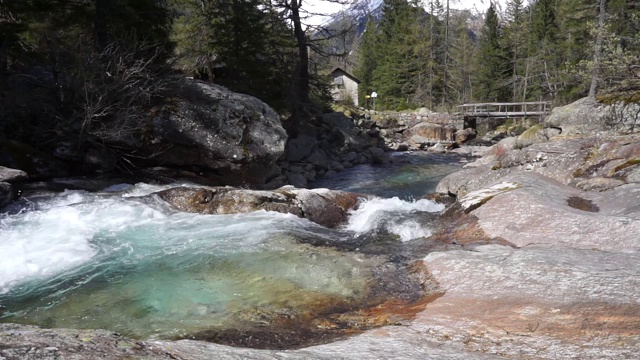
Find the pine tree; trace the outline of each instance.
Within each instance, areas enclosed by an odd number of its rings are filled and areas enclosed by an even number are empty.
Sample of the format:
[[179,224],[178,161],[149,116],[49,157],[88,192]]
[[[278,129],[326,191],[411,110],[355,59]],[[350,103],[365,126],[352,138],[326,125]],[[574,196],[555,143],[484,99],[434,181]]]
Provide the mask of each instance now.
[[176,43],[176,51],[181,69],[200,77],[209,78],[236,91],[256,96],[279,108],[284,106],[284,89],[273,84],[284,84],[277,78],[285,76],[282,70],[291,70],[290,58],[283,58],[293,44],[286,39],[292,39],[291,31],[284,25],[284,20],[274,11],[258,0],[182,0],[174,5],[182,11],[174,27],[173,38]]
[[449,95],[451,103],[460,104],[470,102],[473,98],[473,73],[474,57],[476,50],[476,46],[473,41],[471,36],[471,32],[467,27],[466,22],[469,16],[469,13],[463,13],[453,18],[452,22],[453,28],[451,47],[451,54],[450,58],[451,62],[450,87]]
[[503,42],[497,14],[492,3],[486,13],[484,26],[482,30],[478,48],[477,65],[478,78],[476,79],[477,97],[485,101],[508,101],[510,91],[507,86],[510,75],[509,57],[502,46]]
[[379,34],[376,24],[370,16],[366,24],[366,25],[358,51],[358,63],[354,74],[359,78],[361,82],[358,89],[359,104],[367,104],[367,97],[374,90],[373,85],[373,73],[377,65],[379,54],[377,50],[378,46],[377,42]]
[[525,45],[525,33],[527,25],[526,18],[524,11],[524,4],[523,0],[511,0],[507,3],[506,14],[508,23],[505,29],[505,46],[508,48],[511,55],[511,74],[512,92],[511,97],[512,101],[523,101],[523,94],[522,83],[525,58],[526,58]]
[[530,34],[529,47],[528,67],[529,77],[527,95],[530,99],[543,100],[555,100],[559,94],[562,87],[562,64],[563,64],[558,24],[556,15],[555,0],[538,0],[533,6],[532,11],[531,30]]
[[413,12],[407,0],[385,0],[383,4],[383,16],[380,27],[380,34],[377,49],[380,57],[372,74],[374,87],[379,96],[377,101],[381,108],[396,109],[406,106],[406,100],[403,93],[403,86],[408,77],[406,70],[408,53],[411,49],[406,46],[407,35]]

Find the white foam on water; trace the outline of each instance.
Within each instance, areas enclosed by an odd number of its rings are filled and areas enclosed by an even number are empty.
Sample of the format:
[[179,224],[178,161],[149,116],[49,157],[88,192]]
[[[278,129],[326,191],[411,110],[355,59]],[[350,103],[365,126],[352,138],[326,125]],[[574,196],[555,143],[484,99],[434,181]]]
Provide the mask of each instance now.
[[444,210],[444,205],[435,203],[429,200],[423,199],[415,201],[407,201],[401,200],[397,197],[392,198],[364,200],[356,210],[351,210],[349,219],[346,229],[358,233],[364,233],[372,231],[382,226],[389,232],[398,235],[402,241],[408,241],[416,238],[430,236],[431,234],[430,230],[424,227],[414,220],[401,219],[402,216],[418,212],[438,212]]
[[54,275],[65,269],[84,263],[93,257],[96,251],[89,242],[94,232],[90,225],[83,221],[80,210],[72,207],[62,207],[52,211],[32,212],[24,216],[23,223],[8,229],[0,228],[0,294],[8,292],[12,286],[24,279],[35,277],[41,277]]
[[428,237],[432,234],[430,230],[414,220],[409,220],[401,222],[386,225],[388,231],[399,236],[400,240],[404,242],[423,237]]
[[151,185],[138,185],[125,193],[116,196],[75,191],[67,191],[48,199],[39,201],[37,210],[10,215],[0,216],[0,294],[6,293],[19,284],[29,280],[45,280],[93,261],[96,255],[105,256],[117,253],[119,263],[127,260],[123,257],[131,256],[133,262],[170,253],[183,253],[204,252],[222,254],[259,251],[263,244],[275,234],[285,231],[312,231],[317,225],[293,215],[261,211],[248,214],[218,215],[189,214],[167,210],[151,202],[131,198],[131,192],[139,194],[168,188]]
[[40,204],[39,210],[0,218],[0,294],[6,293],[16,284],[28,279],[50,277],[90,261],[99,250],[92,241],[98,232],[117,232],[133,224],[139,224],[144,220],[163,218],[163,214],[141,204],[114,199],[103,199],[91,194],[77,192],[65,192],[47,202]]

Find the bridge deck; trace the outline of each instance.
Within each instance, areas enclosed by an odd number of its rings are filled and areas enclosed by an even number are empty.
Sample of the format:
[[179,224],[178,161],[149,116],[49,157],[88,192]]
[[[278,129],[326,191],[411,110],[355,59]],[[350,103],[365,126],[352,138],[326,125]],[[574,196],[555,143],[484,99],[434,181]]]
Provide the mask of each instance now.
[[458,106],[462,115],[465,116],[481,118],[504,118],[541,117],[547,115],[551,109],[551,102],[518,102],[516,103],[483,103],[465,104]]

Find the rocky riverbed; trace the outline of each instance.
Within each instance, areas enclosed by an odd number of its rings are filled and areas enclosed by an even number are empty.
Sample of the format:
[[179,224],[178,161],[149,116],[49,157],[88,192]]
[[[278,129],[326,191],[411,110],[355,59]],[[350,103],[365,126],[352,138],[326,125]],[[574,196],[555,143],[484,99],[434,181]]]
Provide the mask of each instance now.
[[[431,236],[414,241],[432,244],[428,254],[412,261],[409,267],[425,289],[424,298],[400,303],[378,303],[342,318],[329,318],[311,323],[317,339],[333,342],[309,346],[315,342],[281,342],[277,350],[242,348],[195,340],[135,340],[106,330],[44,329],[28,325],[0,324],[0,358],[13,359],[157,358],[162,359],[387,359],[435,358],[440,359],[635,359],[640,338],[640,178],[640,135],[597,130],[592,120],[587,135],[570,121],[558,120],[559,109],[549,122],[557,129],[572,129],[559,135],[557,131],[538,127],[518,138],[508,138],[489,148],[463,148],[460,153],[480,156],[460,171],[443,178],[432,197],[448,204]],[[357,195],[287,188],[270,192],[210,188],[166,190],[158,195],[179,210],[206,213],[231,213],[229,206],[274,210],[310,218],[318,223],[332,227],[344,221],[347,210],[354,206]],[[344,153],[328,162],[318,155],[319,163],[295,168],[324,145],[314,144],[303,159],[287,161],[281,174],[300,174],[308,180],[318,170],[370,161],[360,152],[379,147],[370,142],[358,151]],[[267,333],[253,330],[209,338],[229,344],[253,346]],[[4,179],[8,193],[13,194],[13,184],[25,177],[23,173],[5,172]],[[269,333],[269,342],[290,337],[293,332]],[[373,142],[377,135],[358,131],[352,135]],[[335,210],[307,212],[306,207],[325,207],[326,203]],[[347,143],[353,138],[334,131],[337,141]]]
[[431,253],[414,265],[437,291],[438,297],[414,305],[414,316],[331,343],[292,350],[262,350],[238,348],[191,340],[169,341],[135,341],[107,331],[46,329],[23,325],[0,324],[0,355],[8,359],[42,359],[102,357],[109,358],[141,357],[182,359],[235,358],[259,359],[354,358],[368,359],[391,358],[487,359],[500,358],[533,359],[575,358],[588,359],[631,359],[636,357],[640,334],[640,221],[640,184],[635,175],[639,168],[640,140],[637,136],[557,138],[520,149],[501,143],[468,168],[445,178],[437,188],[445,196],[456,195],[456,201],[444,215],[445,226],[429,239],[452,244]]

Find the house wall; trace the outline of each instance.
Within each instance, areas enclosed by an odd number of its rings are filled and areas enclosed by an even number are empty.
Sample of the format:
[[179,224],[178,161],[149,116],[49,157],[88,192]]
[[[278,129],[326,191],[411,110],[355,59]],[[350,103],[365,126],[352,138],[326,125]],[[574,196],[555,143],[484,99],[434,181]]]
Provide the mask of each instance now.
[[354,105],[358,106],[358,83],[354,81],[343,73],[338,72],[333,75],[333,81],[332,96],[335,101],[342,101],[350,97],[353,101]]

